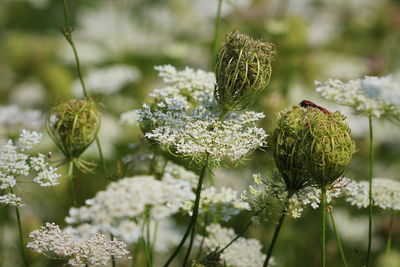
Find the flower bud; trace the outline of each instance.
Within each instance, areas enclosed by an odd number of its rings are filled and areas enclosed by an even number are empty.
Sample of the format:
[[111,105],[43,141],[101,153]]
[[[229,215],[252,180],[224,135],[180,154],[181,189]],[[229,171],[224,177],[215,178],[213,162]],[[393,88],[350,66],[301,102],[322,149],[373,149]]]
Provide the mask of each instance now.
[[[329,114],[322,112],[313,112],[312,117],[309,118],[306,134],[303,136],[304,141],[301,145],[305,155],[305,166],[311,179],[311,183],[320,188],[326,188],[333,185],[336,180],[341,177],[349,164],[353,155],[356,150],[355,143],[350,136],[350,127],[345,121],[346,117],[339,112],[333,112]],[[307,110],[319,110],[312,107],[307,107]]]
[[100,126],[100,115],[95,104],[92,100],[77,99],[73,99],[65,103],[60,104],[52,109],[48,117],[47,124],[46,123],[47,130],[50,136],[67,159],[72,159],[79,158],[80,156],[95,139]]
[[256,95],[267,86],[270,79],[272,69],[271,64],[276,54],[275,44],[254,40],[247,35],[234,31],[227,35],[224,45],[220,50],[217,57],[216,72],[216,80],[217,82],[214,93],[216,99],[225,112],[234,109],[243,109],[252,104]]
[[293,109],[286,111],[280,113],[273,136],[273,152],[276,165],[283,180],[286,185],[288,191],[293,192],[297,192],[305,186],[308,180],[308,175],[307,171],[304,167],[305,159],[305,155],[302,144],[304,142],[303,137],[307,128],[308,117],[311,117],[313,112],[321,112],[315,109],[305,109],[294,105]]

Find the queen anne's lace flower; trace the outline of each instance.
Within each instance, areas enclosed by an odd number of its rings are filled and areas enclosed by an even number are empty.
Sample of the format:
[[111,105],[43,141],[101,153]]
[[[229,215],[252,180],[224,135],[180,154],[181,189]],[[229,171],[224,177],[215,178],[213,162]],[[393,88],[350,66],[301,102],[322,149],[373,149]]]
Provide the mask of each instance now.
[[[249,210],[250,206],[247,202],[242,200],[239,193],[237,191],[227,187],[215,188],[217,187],[210,187],[203,190],[202,193],[200,203],[200,212],[209,212],[216,216],[222,216],[222,219],[226,221],[230,219],[233,216],[239,213],[244,210]],[[184,208],[189,212],[192,210],[193,203],[192,202]]]
[[20,128],[18,129],[25,128],[33,130],[38,130],[43,126],[44,122],[43,115],[41,111],[37,110],[23,110],[19,107],[15,105],[8,106],[0,106],[0,129],[4,130],[9,131],[10,127],[11,129]]
[[171,83],[169,87],[155,90],[152,95],[157,102],[151,106],[144,105],[142,109],[137,110],[138,121],[142,122],[146,138],[152,139],[169,148],[171,152],[196,159],[202,158],[207,152],[215,163],[225,159],[235,161],[240,159],[260,146],[265,146],[267,135],[263,129],[256,127],[256,122],[264,117],[264,114],[249,111],[245,112],[230,112],[222,122],[220,119],[221,111],[213,96],[214,81],[213,74],[208,74],[202,71],[195,71],[188,68],[181,72],[177,72],[172,66],[166,66],[159,69],[166,82]]
[[[258,240],[254,239],[248,239],[241,237],[228,247],[228,248],[224,250],[220,256],[221,263],[225,263],[227,267],[258,267],[263,266],[263,263],[266,257],[262,252],[262,246]],[[221,227],[221,225],[217,224],[210,224],[206,229],[208,236],[204,240],[203,246],[210,252],[217,249],[221,249],[229,243],[236,235],[233,229]],[[275,265],[273,258],[270,262],[269,266]]]
[[[320,204],[321,190],[315,187],[307,186],[292,195],[290,199],[287,200],[288,193],[284,185],[279,183],[275,184],[268,180],[262,179],[261,174],[254,174],[253,176],[254,184],[249,186],[249,190],[242,193],[242,199],[250,204],[252,210],[262,212],[261,216],[253,217],[254,222],[259,222],[263,215],[268,220],[275,220],[281,213],[285,209],[286,201],[288,201],[287,213],[294,218],[300,218],[302,213],[306,207],[310,206],[314,209],[318,208]],[[347,178],[342,178],[335,183],[330,190],[327,190],[327,203],[331,203],[335,199],[341,197],[346,192],[346,188],[351,186],[353,182]]]
[[[372,195],[373,205],[378,207],[382,209],[393,210],[400,210],[400,182],[389,179],[383,178],[374,178],[372,181]],[[369,206],[369,185],[368,181],[354,181],[348,185],[345,192],[346,196],[346,200],[352,205],[356,206],[359,208],[365,208]]]
[[11,192],[13,187],[15,187],[19,179],[28,176],[34,175],[33,181],[42,186],[54,186],[59,184],[58,178],[61,176],[56,171],[58,170],[50,166],[46,160],[44,155],[39,153],[36,157],[26,153],[26,151],[39,143],[42,135],[39,133],[23,130],[18,140],[16,146],[11,139],[4,145],[0,147],[0,189],[10,190],[10,194],[6,194],[1,197],[0,203],[13,206],[21,206],[21,199]]
[[69,265],[74,266],[81,266],[94,265],[96,266],[105,265],[111,261],[111,256],[118,259],[128,255],[130,253],[126,249],[126,244],[117,240],[108,240],[104,235],[97,233],[84,240],[63,231],[58,226],[53,223],[46,223],[46,226],[42,226],[39,230],[32,231],[29,236],[34,240],[28,244],[27,247],[39,253],[46,255],[52,253],[61,259],[67,260]]
[[346,83],[339,80],[330,79],[324,83],[316,82],[317,86],[316,91],[320,93],[322,97],[326,99],[342,105],[353,107],[358,113],[379,117],[384,116],[398,118],[400,115],[400,82],[395,80],[392,76],[381,77],[371,77],[367,76],[363,79],[351,80]]
[[68,224],[78,224],[87,223],[92,225],[102,232],[111,234],[122,239],[127,242],[132,243],[136,241],[142,234],[140,230],[139,221],[143,215],[149,215],[152,219],[159,220],[165,218],[179,211],[187,201],[195,199],[191,187],[189,183],[184,181],[175,179],[168,175],[162,180],[157,180],[152,176],[138,176],[130,178],[126,178],[110,184],[105,191],[98,192],[94,198],[86,201],[86,206],[78,208],[71,208],[69,212],[69,217],[65,218]]

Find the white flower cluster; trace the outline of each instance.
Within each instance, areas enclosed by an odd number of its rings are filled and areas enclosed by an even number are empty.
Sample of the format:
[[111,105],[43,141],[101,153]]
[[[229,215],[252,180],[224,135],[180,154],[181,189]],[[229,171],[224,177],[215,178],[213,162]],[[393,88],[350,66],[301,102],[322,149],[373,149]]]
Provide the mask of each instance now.
[[97,233],[85,240],[80,239],[71,234],[65,232],[60,229],[59,226],[52,223],[46,223],[46,226],[42,226],[39,230],[32,231],[29,236],[34,240],[26,246],[36,252],[46,255],[52,253],[61,259],[67,260],[69,265],[74,266],[83,266],[92,265],[99,266],[108,264],[111,260],[111,256],[117,259],[127,256],[130,252],[126,250],[126,244],[117,240],[108,240],[104,235]]
[[22,205],[21,203],[21,199],[12,192],[12,188],[15,187],[19,178],[35,175],[33,181],[41,186],[47,187],[48,186],[54,186],[59,184],[58,178],[60,177],[56,168],[49,166],[49,164],[46,160],[44,155],[39,153],[38,156],[32,156],[24,151],[30,149],[39,143],[42,136],[40,133],[24,130],[22,130],[16,146],[11,139],[4,145],[0,147],[0,189],[7,190],[7,188],[10,192],[0,197],[0,203],[5,205],[18,206]]
[[[112,66],[94,69],[89,70],[86,76],[85,80],[86,86],[89,91],[93,93],[100,94],[112,94],[122,89],[123,86],[129,83],[137,81],[140,76],[140,72],[135,68],[131,66],[121,65]],[[76,96],[82,96],[82,92],[83,93],[81,84],[79,80],[75,80],[73,84],[72,90]]]
[[[262,245],[258,240],[254,239],[248,239],[240,237],[232,244],[226,249],[225,249],[221,255],[221,263],[225,263],[229,267],[258,267],[263,266],[263,263],[266,257],[262,252]],[[208,236],[204,240],[203,246],[210,252],[217,249],[221,249],[225,246],[236,237],[236,235],[233,229],[221,227],[221,225],[217,224],[210,224],[206,229]],[[270,262],[269,266],[275,265],[273,258]]]
[[37,110],[24,110],[19,107],[15,105],[8,106],[0,106],[0,129],[8,130],[11,128],[20,128],[18,129],[24,128],[34,130],[38,130],[43,126],[44,122],[43,115],[41,111]]
[[[373,205],[378,207],[382,209],[393,210],[400,210],[400,182],[393,180],[385,178],[374,178],[372,181],[372,195]],[[346,187],[346,199],[350,204],[358,207],[359,208],[365,208],[369,206],[369,181],[354,181]]]
[[126,111],[128,112],[123,112],[120,116],[119,123],[123,125],[130,126],[138,126],[137,115],[136,111]]
[[137,113],[138,121],[150,127],[149,131],[144,134],[147,138],[155,140],[178,154],[200,160],[208,152],[213,162],[218,163],[224,159],[235,161],[240,159],[257,148],[266,144],[267,135],[264,130],[256,126],[256,122],[264,117],[264,113],[248,112],[229,112],[224,121],[220,121],[220,110],[212,95],[215,81],[213,74],[187,68],[179,73],[173,66],[166,66],[158,68],[167,83],[172,83],[168,87],[154,91],[152,95],[156,99],[156,104],[151,106],[145,105]]
[[[279,210],[279,203],[282,209],[285,208],[285,203],[287,199],[287,192],[285,186],[282,184],[274,184],[263,179],[260,174],[253,174],[254,184],[249,186],[248,192],[244,191],[241,196],[243,200],[248,202],[253,209],[262,211],[268,213],[273,217],[275,211],[281,212],[283,210]],[[318,208],[320,204],[321,190],[317,188],[309,186],[306,187],[293,194],[288,201],[288,208],[287,210],[288,214],[294,218],[300,218],[305,208],[310,206],[314,209]],[[331,203],[335,199],[341,197],[353,183],[349,178],[342,178],[336,182],[330,190],[327,190],[327,203]],[[258,222],[259,218],[255,217],[256,222]],[[265,209],[272,209],[269,212]],[[277,207],[277,210],[272,210]]]
[[396,117],[400,117],[400,81],[396,81],[392,76],[380,77],[371,77],[367,76],[363,79],[351,80],[346,83],[339,80],[330,79],[324,83],[316,82],[317,87],[316,91],[320,93],[322,97],[335,103],[352,107],[359,113],[373,116],[378,118],[382,116]]
[[117,182],[112,183],[103,191],[98,192],[94,198],[86,201],[86,206],[78,208],[71,208],[69,212],[69,217],[65,218],[67,223],[76,225],[89,223],[99,231],[111,234],[122,239],[128,243],[134,243],[142,234],[139,224],[139,219],[145,215],[149,215],[152,219],[159,220],[167,217],[179,211],[187,201],[195,199],[191,187],[189,183],[184,181],[175,179],[169,176],[165,176],[162,180],[157,180],[152,176],[137,176],[130,178],[125,178]]
[[[240,198],[240,193],[237,191],[227,187],[215,188],[217,187],[210,187],[203,190],[201,195],[200,206],[200,212],[209,212],[216,216],[221,216],[224,221],[228,220],[233,216],[238,214],[244,210],[250,210],[250,204]],[[188,212],[192,211],[193,203],[194,202],[190,202],[185,208]]]

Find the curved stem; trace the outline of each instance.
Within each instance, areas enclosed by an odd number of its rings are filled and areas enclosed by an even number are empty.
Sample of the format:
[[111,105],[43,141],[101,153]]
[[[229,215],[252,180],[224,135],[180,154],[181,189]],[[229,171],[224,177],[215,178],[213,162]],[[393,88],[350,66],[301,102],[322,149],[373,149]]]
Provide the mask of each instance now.
[[73,31],[70,25],[69,15],[68,6],[67,0],[63,0],[63,4],[64,14],[65,24],[66,28],[62,30],[62,32],[64,36],[70,45],[73,51],[76,63],[77,70],[79,78],[83,91],[85,98],[90,98],[90,96],[87,91],[86,86],[84,81],[79,58],[77,50],[72,37],[72,31]]
[[201,255],[204,243],[205,238],[207,231],[206,231],[208,224],[208,213],[206,213],[204,217],[204,223],[203,234],[200,244],[199,249],[197,254],[196,259],[199,259]]
[[372,225],[373,207],[372,190],[373,170],[373,160],[374,162],[373,155],[373,131],[372,118],[370,114],[369,119],[369,221],[368,242],[368,247],[366,259],[366,267],[370,266],[369,265],[372,241]]
[[326,266],[326,217],[327,205],[326,188],[322,188],[321,193],[321,240],[321,266],[324,267]]
[[284,219],[286,215],[286,209],[282,214],[277,225],[276,226],[272,241],[271,242],[271,243],[268,250],[267,256],[264,262],[263,267],[267,267],[272,256],[272,254],[274,247],[279,235]]
[[[170,264],[177,255],[184,244],[187,238],[191,232],[192,228],[195,228],[197,222],[197,218],[199,209],[201,192],[206,170],[208,166],[209,155],[207,152],[206,156],[205,161],[200,173],[197,187],[196,192],[196,197],[193,209],[193,213],[190,222],[182,239],[173,253],[164,265],[164,267],[166,267],[170,265]],[[190,241],[192,245],[194,236],[194,232],[192,232],[191,241]],[[191,244],[189,248],[186,254],[190,254],[191,246]],[[185,266],[186,262],[185,261],[183,266]]]
[[330,221],[336,236],[337,242],[340,252],[344,267],[348,267],[348,266],[344,252],[341,241],[339,233],[337,230],[332,211],[329,211]]
[[100,159],[102,166],[102,171],[103,169],[104,178],[107,185],[108,178],[107,173],[107,169],[103,154],[102,149],[98,136],[96,138],[96,143],[98,150]]
[[394,218],[394,212],[392,209],[390,217],[389,229],[387,242],[386,247],[386,253],[389,253],[391,249],[392,237],[393,228]]
[[76,189],[75,183],[73,175],[73,170],[74,164],[72,160],[69,163],[68,175],[70,187],[71,194],[73,207],[77,207],[78,206],[77,202]]
[[[25,267],[29,267],[29,263],[25,252],[25,247],[23,238],[22,223],[21,221],[19,207],[15,205],[15,209],[17,221],[19,234],[19,239],[21,256],[22,256],[24,264]],[[11,193],[14,194],[14,192],[12,188],[10,188]]]
[[217,11],[215,19],[214,35],[212,43],[211,52],[211,69],[214,70],[215,70],[217,45],[218,38],[221,19],[222,0],[218,0],[218,4]]

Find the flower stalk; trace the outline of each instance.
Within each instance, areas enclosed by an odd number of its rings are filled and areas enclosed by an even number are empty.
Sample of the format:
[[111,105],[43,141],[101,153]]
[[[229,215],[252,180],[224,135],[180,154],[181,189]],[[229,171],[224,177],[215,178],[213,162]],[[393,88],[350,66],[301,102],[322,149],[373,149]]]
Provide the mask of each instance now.
[[336,225],[334,219],[333,213],[333,209],[332,207],[328,207],[328,211],[330,219],[330,221],[336,236],[338,247],[340,251],[341,256],[343,264],[344,267],[348,267],[347,261],[346,259],[342,245],[341,239],[338,231],[337,230]]
[[[24,264],[25,267],[29,267],[29,264],[25,250],[24,239],[23,240],[22,222],[20,216],[19,206],[15,206],[15,209],[17,221],[19,234],[19,241],[21,257],[22,257]],[[10,190],[12,194],[14,193],[12,188],[10,188]]]
[[321,190],[321,266],[324,267],[326,266],[326,219],[327,205],[327,201],[326,188],[323,187]]
[[372,192],[373,168],[374,161],[373,154],[373,130],[372,117],[370,114],[368,118],[369,120],[369,209],[369,220],[368,241],[368,246],[366,260],[366,267],[368,267],[370,263],[370,256],[372,244],[372,228],[373,206]]
[[386,246],[386,253],[389,253],[391,249],[392,237],[393,230],[394,218],[394,212],[392,209],[390,216],[389,228],[387,241]]
[[207,169],[209,164],[209,155],[210,154],[206,153],[204,163],[200,173],[198,182],[196,190],[196,196],[194,205],[193,209],[193,213],[190,222],[182,239],[173,253],[164,265],[164,267],[168,267],[177,255],[183,246],[186,240],[189,236],[191,234],[189,246],[186,253],[183,265],[185,267],[191,250],[194,238],[198,215],[199,210],[202,187]]

